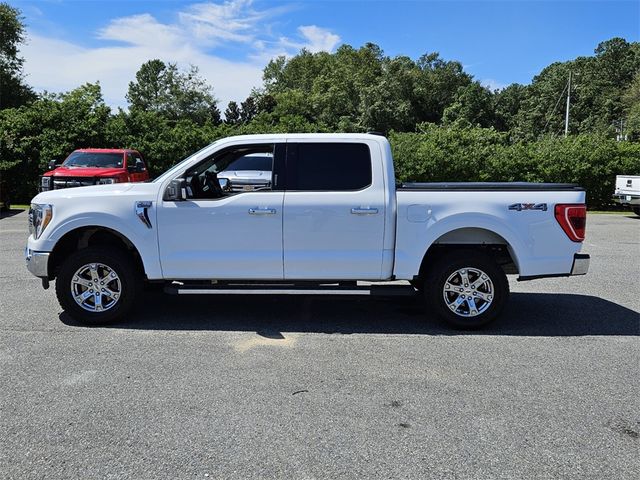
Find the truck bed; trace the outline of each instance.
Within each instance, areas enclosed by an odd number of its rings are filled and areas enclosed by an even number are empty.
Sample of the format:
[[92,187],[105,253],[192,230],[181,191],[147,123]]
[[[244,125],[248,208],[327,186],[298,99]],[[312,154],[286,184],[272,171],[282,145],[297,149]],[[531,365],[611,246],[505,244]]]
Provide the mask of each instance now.
[[520,276],[526,277],[567,273],[571,271],[574,254],[580,251],[581,243],[572,241],[565,233],[555,217],[555,206],[559,204],[585,204],[585,190],[574,184],[541,184],[517,183],[410,183],[400,185],[397,190],[396,252],[394,270],[395,278],[407,278],[411,271],[417,270],[424,253],[424,245],[441,244],[495,244],[508,245]]

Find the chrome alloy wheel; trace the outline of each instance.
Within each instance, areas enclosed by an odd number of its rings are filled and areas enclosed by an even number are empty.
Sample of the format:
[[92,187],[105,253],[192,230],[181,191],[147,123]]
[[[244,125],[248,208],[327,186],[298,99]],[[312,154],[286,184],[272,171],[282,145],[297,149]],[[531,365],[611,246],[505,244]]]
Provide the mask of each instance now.
[[443,287],[443,297],[448,308],[457,315],[463,317],[473,317],[481,314],[489,308],[494,298],[495,292],[494,286],[490,277],[480,269],[469,267],[465,267],[454,271],[448,278]]
[[122,284],[120,279],[116,272],[107,265],[100,263],[91,263],[82,266],[76,271],[71,280],[71,293],[77,304],[86,311],[93,312],[102,312],[110,309],[114,307],[120,299],[122,292]]

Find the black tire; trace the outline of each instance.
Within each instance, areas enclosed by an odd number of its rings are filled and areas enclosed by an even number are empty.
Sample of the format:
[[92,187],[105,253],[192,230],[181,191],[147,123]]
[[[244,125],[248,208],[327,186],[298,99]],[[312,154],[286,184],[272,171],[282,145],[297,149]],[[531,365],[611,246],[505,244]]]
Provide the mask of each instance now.
[[640,216],[640,207],[633,207],[633,209],[634,213],[638,216]]
[[[451,326],[461,329],[476,329],[488,324],[497,318],[503,310],[509,295],[509,283],[503,270],[489,254],[475,250],[451,250],[437,261],[427,272],[424,283],[424,294],[428,305],[437,315]],[[462,283],[461,271],[465,271],[472,286],[474,281],[480,279],[478,272],[485,274],[490,282],[485,281],[474,291],[471,286],[467,288]],[[470,300],[461,300],[462,304],[453,311],[450,304],[464,296]],[[490,300],[483,300],[477,296],[472,297],[468,294],[481,295]],[[460,288],[466,289],[461,292],[456,291],[460,280]],[[473,310],[470,305],[474,305],[477,310]]]
[[[126,316],[133,306],[136,297],[140,289],[140,276],[134,267],[130,257],[123,251],[113,248],[97,246],[84,249],[75,252],[66,259],[61,266],[56,279],[56,294],[61,307],[72,317],[81,323],[88,325],[102,325],[115,322]],[[116,274],[119,283],[108,283],[112,281],[106,278],[107,288],[112,287],[117,294],[117,300],[106,297],[100,297],[114,302],[113,305],[102,311],[88,311],[77,303],[72,292],[72,280],[77,278],[76,274],[82,267],[92,264],[98,265],[102,273],[107,272],[106,267]]]

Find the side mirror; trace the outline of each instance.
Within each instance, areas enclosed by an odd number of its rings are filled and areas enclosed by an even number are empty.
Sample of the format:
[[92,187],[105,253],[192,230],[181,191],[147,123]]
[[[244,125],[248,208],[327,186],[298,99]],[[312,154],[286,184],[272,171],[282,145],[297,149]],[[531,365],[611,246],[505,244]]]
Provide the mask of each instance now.
[[56,160],[50,160],[48,164],[48,169],[51,170],[52,170],[58,167],[59,165],[58,161]]
[[228,178],[218,178],[218,181],[222,191],[227,192],[231,190],[231,186],[230,182]]
[[179,178],[171,181],[167,188],[163,197],[164,200],[169,201],[182,201],[187,199],[186,180],[183,178]]
[[129,173],[141,173],[145,171],[145,168],[143,164],[136,163],[136,164],[127,166],[127,169]]

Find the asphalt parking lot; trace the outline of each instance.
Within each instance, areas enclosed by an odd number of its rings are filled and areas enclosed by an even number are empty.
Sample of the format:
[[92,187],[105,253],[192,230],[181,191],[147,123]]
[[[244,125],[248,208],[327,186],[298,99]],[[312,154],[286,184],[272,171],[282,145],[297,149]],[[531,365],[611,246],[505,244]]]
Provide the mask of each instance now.
[[584,250],[593,256],[588,276],[511,284],[513,293],[504,316],[487,330],[470,334],[451,331],[434,319],[425,317],[417,300],[392,298],[278,297],[223,297],[189,298],[147,294],[128,322],[109,328],[82,328],[60,310],[52,288],[45,292],[24,266],[23,250],[27,235],[25,212],[0,218],[0,479],[45,478],[297,478],[476,478],[638,478],[640,471],[640,312],[640,218],[629,215],[589,215]]

